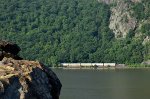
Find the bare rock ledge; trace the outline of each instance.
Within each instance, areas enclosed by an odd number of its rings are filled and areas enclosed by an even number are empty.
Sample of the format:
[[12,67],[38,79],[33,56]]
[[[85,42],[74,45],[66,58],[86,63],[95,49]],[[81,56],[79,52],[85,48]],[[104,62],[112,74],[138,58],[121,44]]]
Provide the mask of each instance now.
[[17,55],[20,50],[20,48],[15,44],[4,41],[0,41],[0,84],[0,99],[59,99],[60,91],[62,86],[60,81],[52,70],[41,63],[40,63],[37,61],[33,61],[23,60]]

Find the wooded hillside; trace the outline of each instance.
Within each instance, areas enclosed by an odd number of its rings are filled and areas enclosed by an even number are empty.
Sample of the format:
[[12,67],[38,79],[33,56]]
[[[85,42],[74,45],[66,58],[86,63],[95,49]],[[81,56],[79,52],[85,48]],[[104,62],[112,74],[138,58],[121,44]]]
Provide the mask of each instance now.
[[[109,21],[111,14],[111,6],[96,0],[0,0],[0,39],[3,39],[15,42],[21,47],[22,51],[20,54],[23,58],[32,60],[35,59],[48,64],[49,65],[53,65],[64,62],[103,62],[130,63],[141,63],[142,61],[150,59],[149,51],[150,47],[148,43],[144,45],[142,44],[144,37],[146,36],[150,36],[149,23],[142,26],[142,30],[145,36],[142,36],[135,39],[135,31],[130,31],[126,38],[120,39],[116,39],[112,30],[109,29]],[[143,17],[142,11],[138,11],[143,4],[139,3],[140,4],[133,4],[134,12],[134,16],[141,21]],[[144,16],[149,17],[149,14],[144,14]],[[146,5],[147,2],[144,0]],[[148,3],[148,7],[150,3]]]

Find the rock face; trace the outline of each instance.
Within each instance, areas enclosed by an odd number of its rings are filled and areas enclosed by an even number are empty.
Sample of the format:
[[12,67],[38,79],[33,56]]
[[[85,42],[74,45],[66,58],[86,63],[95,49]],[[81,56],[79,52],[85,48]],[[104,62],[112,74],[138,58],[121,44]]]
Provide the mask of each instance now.
[[130,30],[134,30],[136,26],[137,23],[135,18],[133,17],[131,17],[129,9],[130,9],[129,4],[125,3],[124,0],[120,1],[118,1],[117,4],[117,6],[112,8],[111,11],[112,13],[110,19],[110,23],[109,28],[112,29],[115,34],[115,37],[118,38],[122,37],[125,38],[127,34],[128,34]]
[[21,49],[20,48],[17,44],[14,44],[10,42],[4,41],[0,41],[0,60],[1,60],[5,57],[9,58],[10,57],[14,58],[15,59],[20,59],[18,60],[23,59],[17,55]]
[[107,4],[112,4],[115,6],[112,6],[110,10],[111,10],[111,14],[109,27],[113,32],[115,34],[115,38],[125,38],[127,34],[128,34],[130,30],[133,31],[131,30],[135,30],[135,27],[136,29],[138,23],[137,22],[136,18],[132,17],[131,15],[132,11],[130,5],[131,1],[133,3],[141,2],[141,0],[128,0],[128,2],[125,1],[127,0],[99,0],[99,2],[105,2]]
[[150,42],[150,37],[148,36],[146,36],[143,42],[143,46],[144,45],[149,42]]
[[150,60],[142,62],[142,64],[146,65],[150,65]]
[[[127,0],[125,0],[98,0],[99,2],[103,2],[107,4],[111,4],[116,2],[125,1]],[[141,2],[141,0],[128,0],[128,1],[135,2],[133,3]]]
[[[47,67],[43,65],[43,64],[36,61],[20,60],[15,60],[16,56],[20,50],[20,48],[15,44],[14,44],[6,42],[4,43],[0,43],[0,48],[2,52],[6,52],[5,53],[1,53],[2,61],[0,61],[0,99],[59,99],[59,98],[61,87],[62,86],[59,80],[53,71]],[[6,57],[4,57],[8,55],[8,53],[10,58]],[[10,46],[8,50],[6,46]],[[0,41],[3,42],[5,41]],[[13,51],[14,49],[14,53]]]

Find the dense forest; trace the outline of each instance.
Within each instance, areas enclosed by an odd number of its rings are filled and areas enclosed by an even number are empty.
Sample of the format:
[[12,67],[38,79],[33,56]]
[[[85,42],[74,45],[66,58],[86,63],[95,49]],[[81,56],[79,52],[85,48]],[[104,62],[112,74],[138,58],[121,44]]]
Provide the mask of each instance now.
[[[109,28],[109,20],[111,13],[110,8],[111,6],[104,3],[101,3],[96,0],[0,0],[0,39],[12,41],[16,43],[20,46],[22,50],[20,54],[23,58],[33,60],[38,60],[49,65],[53,66],[60,63],[65,62],[110,62],[131,64],[132,63],[140,63],[145,60],[150,59],[150,55],[148,55],[148,52],[150,44],[143,45],[143,36],[138,39],[134,37],[134,31],[129,32],[126,38],[120,39],[116,39],[113,32]],[[150,13],[145,14],[142,10],[143,6],[142,2],[133,5],[134,12],[133,16],[137,17],[138,21],[149,17]],[[150,24],[144,24],[141,29],[144,34],[150,36]],[[150,4],[149,0],[144,0],[146,5],[150,8]]]

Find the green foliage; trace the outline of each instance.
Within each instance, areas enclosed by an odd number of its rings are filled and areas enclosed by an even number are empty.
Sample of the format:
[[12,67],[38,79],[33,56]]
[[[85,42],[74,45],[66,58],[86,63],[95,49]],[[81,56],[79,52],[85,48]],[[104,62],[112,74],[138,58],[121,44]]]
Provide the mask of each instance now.
[[148,19],[150,16],[150,0],[142,0],[142,2],[132,4],[133,16],[137,18],[138,21],[140,21],[144,19]]
[[145,14],[144,11],[145,9],[143,4],[141,3],[135,3],[134,7],[133,5],[134,16],[139,20],[145,19],[144,18]]
[[128,39],[129,38],[133,38],[135,34],[133,30],[129,30],[129,32],[126,37]]
[[125,40],[118,40],[114,42],[113,41],[112,47],[108,50],[107,54],[108,52],[108,56],[107,59],[111,60],[117,63],[141,63],[143,60],[143,46],[141,40],[127,39],[123,39]]
[[146,43],[148,44],[145,44],[144,49],[144,57],[145,55],[144,60],[150,60],[150,43]]
[[146,23],[148,24],[144,24],[141,28],[141,32],[148,36],[150,36],[150,23]]
[[129,64],[126,66],[133,68],[143,68],[150,67],[150,65],[140,64]]
[[[0,0],[0,39],[10,40],[18,44],[22,49],[20,54],[23,58],[33,60],[38,60],[50,65],[54,66],[62,62],[105,62],[128,63],[139,63],[143,61],[143,48],[141,40],[133,40],[132,38],[134,33],[130,32],[128,39],[118,40],[114,40],[114,34],[109,28],[109,20],[111,12],[110,11],[110,6],[103,3],[100,3],[96,0]],[[139,13],[139,19],[142,19],[143,17],[141,13],[143,8],[139,8],[136,6],[143,6],[141,5],[135,5],[134,9]]]

